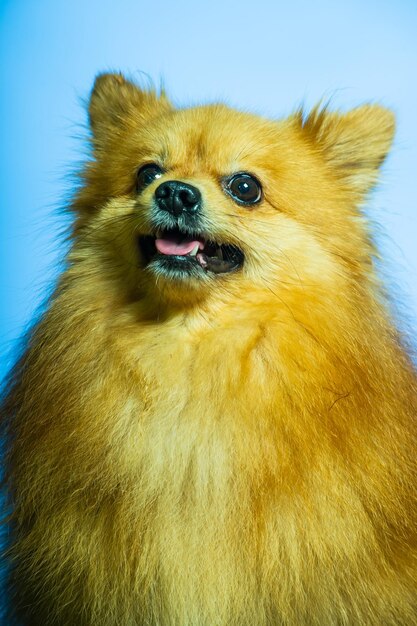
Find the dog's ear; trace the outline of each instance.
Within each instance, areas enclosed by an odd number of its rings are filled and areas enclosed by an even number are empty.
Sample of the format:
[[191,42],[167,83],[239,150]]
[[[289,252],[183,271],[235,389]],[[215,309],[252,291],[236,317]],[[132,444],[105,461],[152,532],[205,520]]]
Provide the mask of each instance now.
[[306,118],[299,112],[298,119],[303,131],[322,153],[327,162],[336,169],[337,173],[344,181],[361,195],[366,194],[376,182],[378,175],[378,171],[386,156],[391,146],[395,131],[395,121],[394,114],[383,106],[367,104],[354,109],[345,114],[334,112],[329,112],[324,108],[316,107]]
[[128,80],[120,73],[104,73],[97,76],[91,93],[88,109],[89,120],[94,142],[100,144],[110,135],[118,134],[123,130],[136,126],[163,111],[172,108],[164,94],[158,95],[155,90],[144,90],[132,82]]

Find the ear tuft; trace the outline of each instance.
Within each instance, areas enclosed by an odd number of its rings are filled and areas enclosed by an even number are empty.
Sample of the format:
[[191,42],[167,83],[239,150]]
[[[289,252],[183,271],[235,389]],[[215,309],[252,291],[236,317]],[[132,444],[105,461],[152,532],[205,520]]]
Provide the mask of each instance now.
[[169,102],[163,93],[160,97],[154,90],[143,90],[133,82],[127,79],[120,73],[104,73],[97,76],[92,90],[88,108],[90,125],[95,139],[99,140],[112,132],[116,132],[127,125],[129,117],[144,119],[156,114],[162,109],[166,110],[170,108]]
[[391,146],[395,131],[395,118],[393,112],[381,106],[368,104],[354,109],[345,114],[334,112],[329,112],[326,107],[315,107],[306,118],[300,110],[295,117],[302,130],[323,154],[325,158],[351,186],[364,195],[376,182],[379,169],[385,158]]

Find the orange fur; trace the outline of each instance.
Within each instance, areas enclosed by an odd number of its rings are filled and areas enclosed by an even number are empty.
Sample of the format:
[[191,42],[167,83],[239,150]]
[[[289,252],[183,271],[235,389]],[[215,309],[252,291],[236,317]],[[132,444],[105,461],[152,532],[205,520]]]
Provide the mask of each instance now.
[[[300,112],[283,121],[270,121],[220,105],[175,110],[164,95],[143,91],[119,75],[100,75],[90,101],[92,156],[83,173],[83,183],[72,204],[75,221],[66,270],[16,369],[3,407],[8,430],[7,481],[13,508],[10,593],[23,624],[101,626],[276,626],[384,625],[411,626],[416,623],[416,490],[415,435],[417,408],[416,374],[392,320],[374,269],[375,251],[360,207],[373,184],[394,135],[393,114],[380,106],[366,105],[344,114],[315,109],[307,118]],[[242,270],[201,280],[175,281],[149,273],[141,266],[135,235],[149,233],[149,210],[156,184],[136,196],[135,173],[144,162],[162,162],[167,178],[189,182],[202,191],[204,209],[215,237],[239,246],[246,256]],[[250,208],[236,204],[220,187],[222,177],[249,170],[263,183],[263,202]]]

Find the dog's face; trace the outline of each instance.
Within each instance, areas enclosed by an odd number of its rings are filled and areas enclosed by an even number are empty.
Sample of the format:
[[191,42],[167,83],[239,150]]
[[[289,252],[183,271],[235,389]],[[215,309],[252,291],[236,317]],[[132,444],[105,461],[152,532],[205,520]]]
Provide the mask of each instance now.
[[244,296],[248,289],[262,298],[280,297],[277,290],[329,283],[334,288],[341,271],[366,271],[372,251],[357,207],[375,180],[377,170],[390,145],[393,132],[392,114],[379,107],[362,107],[344,115],[314,111],[306,121],[300,113],[278,123],[218,105],[179,110],[173,108],[165,97],[142,91],[119,75],[103,75],[97,79],[90,103],[90,117],[93,134],[94,160],[87,167],[84,175],[86,182],[74,204],[79,214],[76,233],[90,248],[120,283],[150,293],[177,305],[199,301],[216,293]]

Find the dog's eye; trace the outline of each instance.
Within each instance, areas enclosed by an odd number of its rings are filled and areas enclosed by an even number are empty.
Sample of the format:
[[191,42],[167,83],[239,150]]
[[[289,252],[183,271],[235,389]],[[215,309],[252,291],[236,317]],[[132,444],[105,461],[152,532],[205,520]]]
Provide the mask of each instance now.
[[138,171],[136,181],[136,191],[139,193],[147,186],[157,179],[161,177],[164,173],[160,166],[153,163],[149,163],[141,167]]
[[237,202],[249,205],[254,204],[260,201],[262,197],[262,188],[260,183],[253,175],[246,173],[239,173],[235,174],[225,181],[225,190]]

